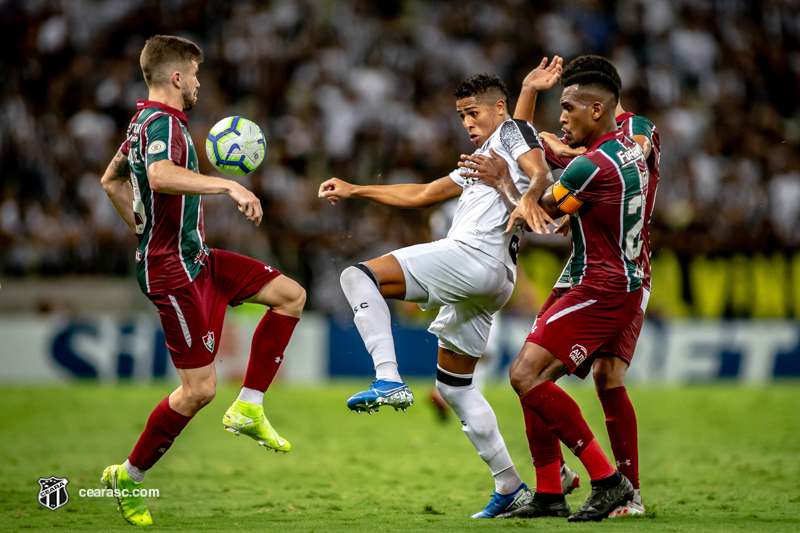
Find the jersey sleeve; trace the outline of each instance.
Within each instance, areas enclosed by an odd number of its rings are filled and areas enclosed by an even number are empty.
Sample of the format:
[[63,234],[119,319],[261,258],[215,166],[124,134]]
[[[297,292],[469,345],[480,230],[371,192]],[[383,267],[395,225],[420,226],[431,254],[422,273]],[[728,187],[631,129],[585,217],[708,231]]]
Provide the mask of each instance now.
[[449,174],[449,177],[458,185],[463,188],[466,181],[464,177],[460,173],[463,167],[458,167]]
[[517,119],[506,120],[501,126],[499,137],[502,147],[516,160],[521,156],[531,150],[537,148],[542,149],[542,144],[536,131],[531,124],[523,120]]
[[126,139],[121,145],[118,151],[124,156],[128,156],[128,154],[130,150],[130,141]]
[[654,124],[646,118],[641,116],[636,115],[631,117],[630,134],[631,137],[638,135],[645,135],[652,143],[652,139],[655,128]]
[[142,140],[146,145],[144,149],[148,166],[153,163],[165,159],[181,165],[186,161],[188,153],[185,139],[177,118],[164,115],[156,118],[149,122]]
[[560,179],[553,186],[553,194],[560,210],[568,214],[574,213],[582,206],[584,202],[592,198],[591,182],[601,169],[587,157],[580,156],[573,159],[563,172]]

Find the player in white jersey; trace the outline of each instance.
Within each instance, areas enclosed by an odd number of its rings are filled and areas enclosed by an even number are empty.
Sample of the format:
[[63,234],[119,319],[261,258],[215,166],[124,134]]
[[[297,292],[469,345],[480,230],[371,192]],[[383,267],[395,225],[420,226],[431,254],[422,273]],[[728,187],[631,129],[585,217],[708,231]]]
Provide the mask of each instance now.
[[[488,518],[526,503],[519,498],[527,489],[516,471],[498,429],[495,414],[472,380],[475,366],[485,349],[493,314],[503,307],[512,293],[516,276],[516,258],[521,230],[503,234],[510,214],[504,198],[509,197],[475,178],[463,177],[457,169],[449,175],[427,184],[358,186],[333,178],[320,185],[319,196],[334,204],[343,198],[360,197],[396,207],[428,207],[452,198],[460,197],[453,223],[447,237],[438,241],[407,247],[345,269],[341,276],[341,286],[355,314],[355,323],[376,368],[376,378],[370,388],[351,397],[347,404],[351,410],[373,412],[383,405],[404,409],[413,404],[413,396],[399,374],[392,335],[390,314],[385,297],[418,303],[422,309],[440,307],[438,316],[428,329],[438,337],[437,388],[461,421],[464,430],[495,478],[495,494],[486,508],[472,517]],[[530,124],[509,118],[506,87],[498,77],[481,74],[465,80],[455,93],[457,111],[478,153],[489,153],[489,149],[505,160],[513,177],[513,185],[520,193],[529,189],[538,198],[552,180],[537,133]],[[541,210],[532,230],[541,233],[552,220]],[[558,77],[560,68],[551,74]]]

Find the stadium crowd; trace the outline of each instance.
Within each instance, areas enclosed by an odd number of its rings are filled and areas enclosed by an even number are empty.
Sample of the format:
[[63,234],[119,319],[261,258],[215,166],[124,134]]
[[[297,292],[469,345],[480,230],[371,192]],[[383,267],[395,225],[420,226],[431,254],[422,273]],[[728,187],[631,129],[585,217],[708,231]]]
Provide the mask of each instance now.
[[[210,0],[32,0],[0,1],[0,30],[13,45],[0,48],[4,70],[0,83],[0,267],[2,275],[131,274],[135,241],[103,192],[98,180],[122,141],[137,100],[148,96],[137,62],[145,38],[159,32],[186,36],[204,48],[199,103],[188,121],[199,151],[210,127],[221,118],[238,113],[256,121],[267,135],[267,160],[246,182],[262,199],[266,218],[259,229],[246,224],[227,198],[205,198],[207,242],[272,263],[309,289],[309,308],[328,311],[340,288],[332,281],[351,262],[429,239],[429,211],[400,211],[358,201],[334,210],[315,196],[319,183],[334,175],[360,184],[429,181],[449,173],[461,154],[473,151],[456,114],[452,93],[460,81],[479,72],[496,73],[507,82],[513,106],[522,78],[544,56],[596,53],[612,58],[623,77],[623,107],[653,120],[662,137],[661,181],[652,228],[653,249],[705,255],[791,251],[800,248],[800,119],[796,96],[800,91],[800,7],[797,0],[641,0],[499,1],[321,0],[214,2]],[[558,89],[539,96],[536,125],[541,130],[558,132]],[[547,240],[542,244],[563,248],[567,241]],[[201,154],[201,171],[214,170]]]

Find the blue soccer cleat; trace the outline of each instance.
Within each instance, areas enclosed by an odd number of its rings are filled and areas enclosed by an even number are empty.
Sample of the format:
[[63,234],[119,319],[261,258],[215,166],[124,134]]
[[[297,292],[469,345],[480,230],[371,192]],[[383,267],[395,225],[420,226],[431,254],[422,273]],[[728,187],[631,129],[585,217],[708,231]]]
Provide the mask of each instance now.
[[499,494],[495,491],[492,498],[487,506],[481,512],[472,515],[472,518],[493,518],[501,513],[512,511],[525,505],[530,504],[533,500],[533,494],[524,483],[517,490],[510,494],[504,495]]
[[399,382],[386,381],[375,379],[372,383],[371,387],[365,391],[353,395],[347,402],[348,408],[359,413],[363,410],[367,410],[371,414],[376,411],[380,406],[387,405],[404,411],[413,404],[414,398],[412,393],[405,383]]

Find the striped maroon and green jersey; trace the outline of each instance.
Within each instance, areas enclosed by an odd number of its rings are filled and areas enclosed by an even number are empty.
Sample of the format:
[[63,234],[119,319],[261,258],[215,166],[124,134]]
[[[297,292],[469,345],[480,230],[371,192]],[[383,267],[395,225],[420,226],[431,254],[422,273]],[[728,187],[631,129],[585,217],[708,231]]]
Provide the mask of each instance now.
[[568,267],[568,281],[571,286],[580,285],[610,293],[635,291],[642,287],[645,270],[649,270],[649,257],[642,253],[645,237],[642,232],[647,217],[645,211],[648,192],[649,174],[641,147],[619,129],[601,137],[590,149],[568,164],[555,187],[561,186],[582,205],[570,218],[573,248]]
[[[651,144],[651,151],[646,160],[649,176],[649,180],[645,213],[646,217],[643,229],[643,242],[642,253],[650,257],[651,251],[649,224],[653,213],[659,180],[660,144],[660,138],[656,126],[647,118],[626,112],[616,116],[616,122],[620,130],[627,136],[632,138],[636,135],[643,135],[648,138]],[[571,162],[573,158],[556,158],[545,144],[546,158],[551,167],[563,169]],[[569,287],[569,262],[564,269],[555,286],[560,287]],[[651,290],[651,271],[649,260],[644,271],[643,285],[646,289]]]
[[136,253],[136,273],[142,291],[147,294],[185,285],[195,279],[201,270],[209,251],[204,241],[202,202],[201,196],[168,194],[151,191],[148,175],[148,166],[160,160],[167,160],[195,172],[199,171],[197,154],[186,125],[186,115],[178,110],[157,102],[140,100],[137,104],[138,111],[129,125],[126,140],[120,151],[128,156],[134,196],[133,208],[139,244]]

